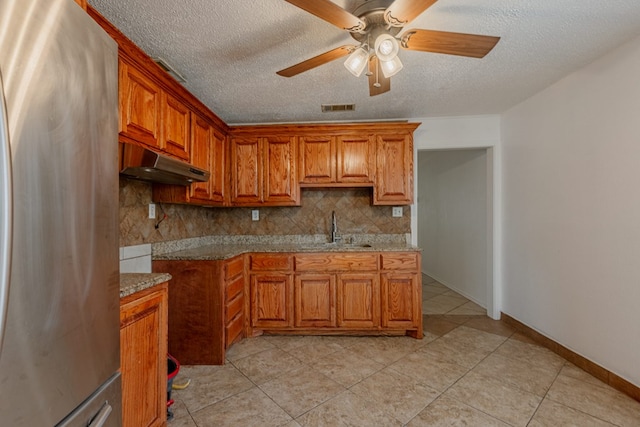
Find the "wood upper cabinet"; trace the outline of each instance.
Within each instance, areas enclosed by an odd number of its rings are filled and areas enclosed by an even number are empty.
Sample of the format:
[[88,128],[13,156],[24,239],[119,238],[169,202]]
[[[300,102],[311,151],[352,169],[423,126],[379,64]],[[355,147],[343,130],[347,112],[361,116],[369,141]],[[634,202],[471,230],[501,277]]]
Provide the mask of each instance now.
[[160,124],[161,90],[153,80],[137,68],[120,59],[119,64],[119,99],[120,121],[119,129],[121,137],[142,143],[157,149],[164,149],[160,136]]
[[267,136],[255,136],[239,137],[233,136],[230,143],[231,157],[231,204],[237,206],[298,206],[300,202],[299,188],[296,179],[297,174],[295,137]]
[[312,135],[303,135],[299,137],[299,143],[300,147],[299,154],[300,183],[307,184],[324,184],[336,182],[336,138],[332,136]]
[[210,186],[210,200],[218,205],[228,205],[228,191],[229,181],[227,173],[228,172],[227,159],[227,148],[226,137],[224,133],[215,126],[212,131],[211,142],[211,175],[209,180]]
[[386,134],[378,135],[376,139],[376,181],[373,200],[373,205],[404,205],[413,203],[413,142],[412,135],[408,133]]
[[231,190],[232,188],[231,201],[232,205],[259,205],[262,200],[262,154],[260,148],[260,138],[256,137],[242,138],[232,137],[230,145],[231,163]]
[[366,133],[351,135],[326,136],[318,135],[303,135],[299,136],[300,154],[299,158],[300,176],[300,184],[372,184],[374,180],[375,158],[373,137]]
[[264,155],[263,178],[263,201],[265,205],[272,205],[283,206],[290,205],[295,206],[300,204],[299,186],[297,182],[297,158],[296,141],[295,137],[281,136],[267,136],[262,139],[262,147]]
[[346,136],[339,136],[337,139],[337,165],[336,178],[339,183],[374,183],[375,162],[374,143],[373,137],[367,134],[362,135]]
[[167,284],[165,283],[136,293],[122,299],[120,307],[120,331],[122,386],[123,427],[161,426],[166,424],[167,375]]
[[[191,125],[191,163],[196,167],[204,169],[213,173],[212,166],[213,157],[211,153],[212,147],[212,126],[197,114],[193,114]],[[196,182],[192,183],[188,190],[191,199],[210,200],[212,194],[211,185],[212,179],[205,182]]]
[[226,139],[223,132],[210,122],[198,114],[191,112],[190,140],[191,146],[189,151],[192,165],[210,171],[211,175],[207,182],[195,182],[188,186],[153,184],[153,198],[154,202],[173,203],[181,203],[214,206],[225,206],[229,204],[228,197],[228,187],[229,181],[227,175]]
[[166,152],[184,160],[189,162],[189,155],[191,131],[190,122],[190,110],[180,100],[162,90],[161,96],[162,116],[161,115],[162,131],[162,143]]
[[87,0],[75,0],[75,2],[85,10],[87,9]]

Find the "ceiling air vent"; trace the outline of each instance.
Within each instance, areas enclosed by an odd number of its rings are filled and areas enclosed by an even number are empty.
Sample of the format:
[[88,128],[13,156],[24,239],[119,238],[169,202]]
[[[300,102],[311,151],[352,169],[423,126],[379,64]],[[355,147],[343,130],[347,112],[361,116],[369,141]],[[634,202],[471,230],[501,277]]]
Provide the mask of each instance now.
[[181,83],[185,83],[186,79],[162,58],[153,58],[153,61],[157,64],[170,75],[176,80]]
[[321,107],[322,112],[336,112],[351,111],[355,111],[355,104],[322,104]]

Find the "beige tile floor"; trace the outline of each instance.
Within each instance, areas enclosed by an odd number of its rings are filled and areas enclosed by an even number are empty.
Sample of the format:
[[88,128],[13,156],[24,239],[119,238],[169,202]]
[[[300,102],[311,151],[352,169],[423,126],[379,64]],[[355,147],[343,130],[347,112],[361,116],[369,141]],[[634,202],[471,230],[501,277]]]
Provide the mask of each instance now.
[[535,344],[503,323],[489,319],[482,308],[425,275],[423,282],[425,337],[421,340],[404,337],[318,337],[266,336],[243,340],[229,349],[227,365],[221,366],[182,366],[176,384],[192,379],[189,388],[173,391],[175,419],[169,422],[169,427],[258,426],[530,426],[640,426],[640,403],[613,389],[546,349]]

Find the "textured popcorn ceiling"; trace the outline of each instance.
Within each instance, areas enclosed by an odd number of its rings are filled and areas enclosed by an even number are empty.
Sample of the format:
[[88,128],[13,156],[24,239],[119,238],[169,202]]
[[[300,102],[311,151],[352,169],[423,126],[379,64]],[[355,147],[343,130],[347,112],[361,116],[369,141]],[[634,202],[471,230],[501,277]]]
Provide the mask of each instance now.
[[[391,80],[391,92],[369,98],[367,77],[354,78],[343,66],[343,60],[338,60],[291,78],[276,76],[277,71],[341,45],[354,43],[349,34],[281,0],[88,0],[94,7],[151,56],[163,58],[187,78],[186,87],[229,124],[248,123],[399,119],[406,118],[500,113],[632,38],[640,35],[640,0],[440,0],[406,27],[500,36],[502,41],[483,59],[479,59],[401,50],[400,56],[405,68]],[[356,103],[355,112],[320,113],[320,104]],[[367,0],[335,0],[337,4],[350,10]]]

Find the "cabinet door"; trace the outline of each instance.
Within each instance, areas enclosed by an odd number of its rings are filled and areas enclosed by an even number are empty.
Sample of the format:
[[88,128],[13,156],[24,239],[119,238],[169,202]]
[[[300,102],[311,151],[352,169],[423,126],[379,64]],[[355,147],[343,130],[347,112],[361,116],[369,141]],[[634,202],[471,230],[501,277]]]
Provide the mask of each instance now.
[[382,313],[382,326],[389,328],[410,328],[417,327],[421,321],[420,281],[417,273],[384,273],[381,275]]
[[295,141],[296,137],[285,137],[269,136],[262,139],[262,147],[264,155],[264,175],[263,190],[264,192],[263,203],[281,206],[284,205],[299,205],[299,193],[297,179],[297,171],[296,162],[297,158]]
[[324,136],[299,136],[300,156],[299,160],[300,176],[300,182],[308,184],[319,184],[336,182],[336,169],[335,165],[336,153],[336,143],[334,137]]
[[374,151],[374,139],[368,135],[361,135],[359,136],[342,136],[337,138],[337,182],[344,183],[370,183],[374,181],[375,160]]
[[262,200],[262,188],[261,184],[262,178],[262,165],[260,149],[259,138],[231,138],[232,189],[231,202],[235,205],[258,205]]
[[293,312],[293,305],[291,299],[293,277],[289,274],[255,274],[251,276],[251,326],[258,328],[286,328],[292,326]]
[[123,427],[156,426],[165,425],[166,420],[167,376],[167,288],[164,284],[128,297],[120,307],[120,326],[123,422]]
[[151,79],[134,67],[121,60],[119,64],[119,86],[120,134],[134,140],[156,148],[164,148],[160,141],[160,114],[161,90]]
[[[195,166],[212,172],[212,157],[211,152],[212,148],[211,139],[212,129],[208,122],[194,114],[193,117],[191,129],[192,134],[191,139],[191,163]],[[195,182],[190,185],[190,197],[202,200],[211,200],[211,187],[212,181],[210,177],[209,181],[203,182]]]
[[163,131],[162,136],[165,151],[188,162],[189,160],[189,145],[191,131],[190,124],[190,110],[179,100],[166,92],[162,92],[161,100],[162,98],[162,118],[161,122]]
[[227,191],[228,186],[226,146],[226,138],[223,132],[219,131],[216,127],[212,129],[211,149],[211,173],[210,178],[211,200],[221,205],[225,204],[228,200]]
[[337,308],[338,326],[349,328],[378,328],[380,325],[380,313],[379,280],[377,273],[346,274],[338,274],[337,292],[338,300]]
[[294,310],[296,327],[336,327],[335,276],[330,274],[301,274],[296,276],[295,283],[295,305]]
[[408,134],[402,134],[400,135],[378,135],[376,147],[377,164],[376,173],[376,183],[374,189],[374,205],[413,204],[413,149],[412,136]]

